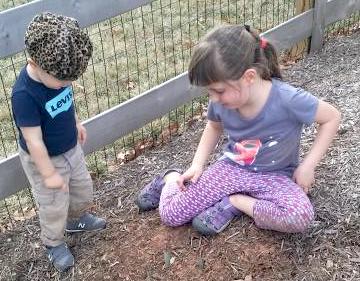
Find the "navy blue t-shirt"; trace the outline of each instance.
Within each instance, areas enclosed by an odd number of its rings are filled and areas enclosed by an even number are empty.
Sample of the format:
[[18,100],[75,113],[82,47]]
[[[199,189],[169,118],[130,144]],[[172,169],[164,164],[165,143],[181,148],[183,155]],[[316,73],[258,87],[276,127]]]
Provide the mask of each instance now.
[[77,143],[77,133],[72,87],[66,87],[59,89],[50,89],[43,84],[30,78],[25,66],[21,71],[13,87],[12,94],[12,107],[15,123],[19,131],[20,147],[26,151],[29,152],[25,141],[21,132],[20,127],[41,127],[43,140],[48,152],[49,156],[55,156],[63,153],[74,147]]

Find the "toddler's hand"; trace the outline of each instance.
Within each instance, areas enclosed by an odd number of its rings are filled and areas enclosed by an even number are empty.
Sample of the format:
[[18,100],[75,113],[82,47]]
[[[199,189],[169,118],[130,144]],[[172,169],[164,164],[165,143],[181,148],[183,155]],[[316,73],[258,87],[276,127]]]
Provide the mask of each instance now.
[[181,191],[185,191],[186,189],[185,183],[189,181],[195,184],[203,172],[203,167],[201,166],[193,165],[188,169],[181,175],[180,176],[177,182]]
[[304,191],[307,195],[309,191],[312,184],[314,183],[315,179],[314,175],[315,173],[314,168],[312,167],[307,166],[303,164],[300,164],[296,170],[294,171],[293,178],[294,182],[298,184]]
[[86,128],[79,122],[77,122],[76,127],[77,125],[78,135],[78,140],[81,145],[82,145],[86,142],[87,134]]
[[47,188],[56,189],[61,189],[62,191],[67,192],[68,191],[68,187],[63,178],[58,172],[56,172],[50,176],[45,178],[44,181],[44,183]]

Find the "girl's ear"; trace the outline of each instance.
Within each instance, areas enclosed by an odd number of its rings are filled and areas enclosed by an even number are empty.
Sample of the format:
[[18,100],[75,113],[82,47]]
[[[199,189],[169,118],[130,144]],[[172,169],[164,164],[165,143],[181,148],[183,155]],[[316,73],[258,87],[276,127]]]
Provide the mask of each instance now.
[[257,75],[257,71],[254,69],[252,68],[250,68],[246,70],[242,77],[243,77],[245,81],[251,84],[254,82]]

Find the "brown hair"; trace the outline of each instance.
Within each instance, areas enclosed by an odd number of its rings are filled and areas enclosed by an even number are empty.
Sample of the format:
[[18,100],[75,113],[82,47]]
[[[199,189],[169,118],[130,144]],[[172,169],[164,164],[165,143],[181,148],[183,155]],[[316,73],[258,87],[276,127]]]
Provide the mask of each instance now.
[[191,85],[206,86],[212,83],[229,80],[236,80],[240,79],[244,72],[250,68],[255,68],[263,80],[271,80],[272,77],[282,79],[276,51],[273,45],[269,42],[261,42],[259,35],[248,26],[232,25],[228,25],[219,27],[207,34],[203,39],[195,48],[189,66],[188,73]]

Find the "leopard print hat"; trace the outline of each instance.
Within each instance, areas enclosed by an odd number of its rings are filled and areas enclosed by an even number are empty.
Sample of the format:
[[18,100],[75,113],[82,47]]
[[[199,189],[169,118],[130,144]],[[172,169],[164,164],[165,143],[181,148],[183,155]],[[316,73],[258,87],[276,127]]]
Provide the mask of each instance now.
[[25,46],[31,58],[45,71],[49,74],[60,80],[69,80],[74,81],[86,70],[88,62],[92,54],[92,45],[88,35],[80,29],[77,20],[65,16],[52,14],[47,12],[35,16],[29,25],[25,35]]

